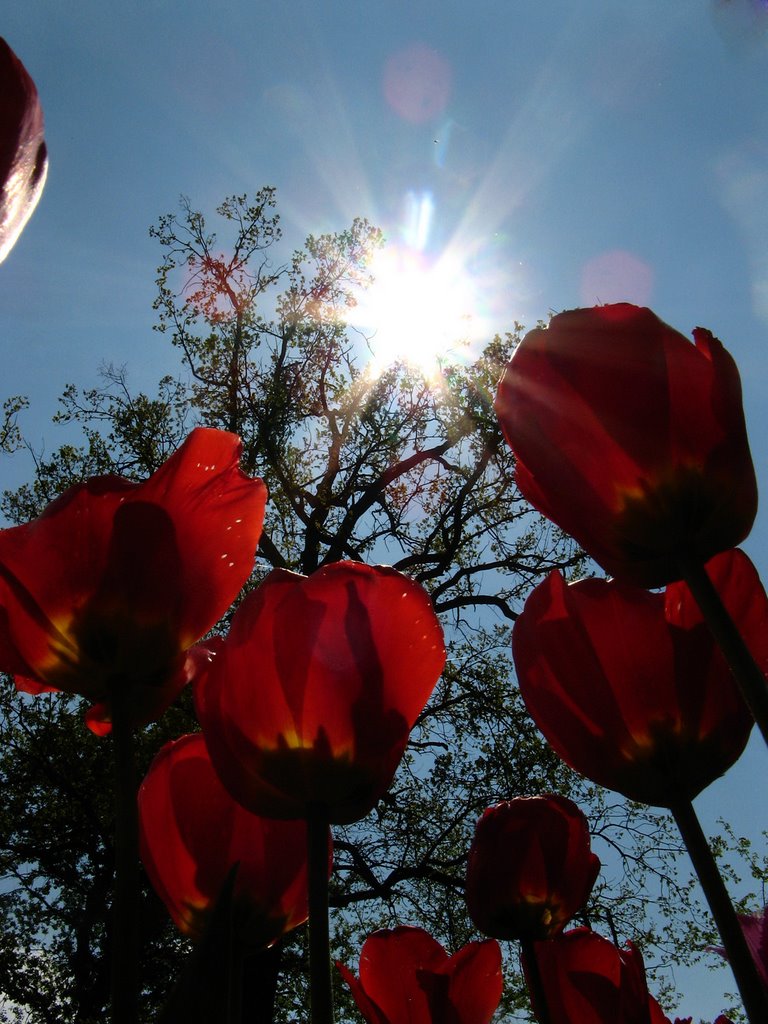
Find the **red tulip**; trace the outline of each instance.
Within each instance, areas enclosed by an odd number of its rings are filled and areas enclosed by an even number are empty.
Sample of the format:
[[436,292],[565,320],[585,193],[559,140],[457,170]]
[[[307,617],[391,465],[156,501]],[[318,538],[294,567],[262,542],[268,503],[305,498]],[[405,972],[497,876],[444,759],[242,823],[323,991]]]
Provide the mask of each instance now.
[[35,84],[21,62],[4,40],[0,37],[0,263],[4,260],[23,229],[42,193],[47,171],[47,151],[43,136],[43,114]]
[[[760,978],[764,987],[768,992],[768,904],[760,914],[739,914],[738,918],[751,955],[757,967]],[[727,958],[727,953],[723,947],[712,947],[716,951]]]
[[[648,993],[643,960],[639,950],[630,942],[622,949],[586,928],[576,928],[549,941],[537,942],[533,947],[547,1002],[550,1024],[671,1024],[656,1000]],[[523,964],[526,976],[530,976],[531,966],[524,955]],[[690,1018],[675,1018],[675,1024],[692,1024]],[[726,1017],[720,1016],[713,1024],[732,1024]]]
[[236,803],[222,786],[210,762],[202,734],[194,734],[165,745],[154,760],[139,791],[141,857],[152,884],[181,932],[199,939],[210,907],[215,901],[233,865],[238,864],[234,892],[239,934],[251,947],[265,948],[307,919],[306,825],[303,821],[282,822],[255,816]]
[[[671,1020],[667,1016],[657,1001],[651,996],[649,996],[649,1024],[672,1024]],[[675,1024],[693,1024],[691,1016],[688,1018],[675,1018]]]
[[[559,756],[587,778],[636,800],[664,807],[692,799],[736,761],[745,747],[752,725],[751,715],[685,584],[671,584],[664,593],[651,593],[613,581],[588,579],[569,585],[555,572],[531,593],[513,631],[513,652],[522,696],[535,722]],[[760,664],[768,669],[768,601],[750,561],[738,550],[715,557],[706,568]]]
[[116,687],[131,687],[133,725],[158,718],[190,676],[193,661],[186,651],[223,616],[251,572],[262,523],[267,490],[261,481],[248,479],[238,468],[239,438],[226,432],[200,428],[146,482],[135,484],[114,476],[93,478],[66,491],[33,522],[0,532],[0,669],[17,675],[17,687],[32,693],[52,688],[83,696],[98,705],[89,712],[89,723],[95,732],[109,731],[110,703]]
[[195,687],[196,706],[215,768],[233,797],[255,813],[278,818],[307,817],[312,807],[321,807],[330,822],[349,823],[366,815],[387,789],[406,746],[409,732],[441,673],[446,658],[442,632],[427,595],[419,585],[391,568],[339,561],[307,577],[276,569],[243,601],[234,616],[227,640],[212,645],[209,665]]
[[412,926],[374,932],[364,943],[361,953],[358,980],[347,967],[337,962],[337,966],[351,990],[358,1008],[368,1024],[488,1024],[500,1001],[503,985],[500,948],[494,940],[471,942],[451,956],[424,930]]
[[[623,949],[618,949],[612,943],[586,928],[577,928],[552,939],[535,943],[533,948],[546,999],[550,1024],[656,1024],[652,1014],[642,957],[638,949],[630,943]],[[524,955],[523,965],[527,978],[531,973],[531,965]]]
[[[672,1024],[671,1019],[666,1016],[657,1002],[653,997],[649,997],[650,1011],[650,1024]],[[712,1024],[734,1024],[729,1018],[721,1014],[715,1020]],[[693,1024],[693,1018],[690,1016],[686,1018],[675,1017],[674,1024]],[[703,1020],[700,1024],[704,1024]]]
[[509,800],[487,809],[478,822],[469,855],[466,896],[470,917],[481,932],[499,939],[543,939],[555,936],[586,903],[600,869],[600,860],[591,852],[588,822],[573,801],[555,795]]
[[744,420],[738,371],[730,355],[707,329],[694,329],[695,346],[647,309],[621,304],[568,311],[553,317],[548,328],[529,332],[508,365],[498,389],[495,406],[506,439],[517,456],[517,483],[525,498],[572,536],[610,575],[643,587],[656,587],[682,577],[681,560],[703,562],[719,552],[738,545],[749,533],[756,513],[757,491]]

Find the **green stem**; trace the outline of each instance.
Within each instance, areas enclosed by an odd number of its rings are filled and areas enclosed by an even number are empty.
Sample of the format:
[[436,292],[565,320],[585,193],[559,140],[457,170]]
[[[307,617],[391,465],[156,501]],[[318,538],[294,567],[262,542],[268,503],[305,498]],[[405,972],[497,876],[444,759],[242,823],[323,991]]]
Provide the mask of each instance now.
[[331,982],[328,901],[328,820],[324,807],[316,806],[309,809],[307,821],[308,879],[309,901],[309,957],[310,979],[311,1024],[333,1024],[333,1003]]
[[764,1024],[768,1019],[768,994],[763,987],[738,919],[727,892],[713,855],[690,801],[681,801],[670,808],[682,835],[719,932],[732,970],[737,983],[748,1019],[753,1024]]
[[697,603],[712,634],[732,671],[733,675],[767,745],[768,743],[768,689],[765,676],[753,657],[722,601],[703,565],[696,563],[682,563],[683,578]]
[[532,1005],[539,1024],[550,1024],[549,1007],[535,949],[536,943],[530,939],[521,939],[523,959],[527,969],[525,973],[525,977],[530,991]]
[[138,871],[139,858],[137,788],[133,729],[130,716],[131,702],[130,687],[120,679],[113,688],[111,705],[115,790],[115,880],[113,904],[111,995],[112,1024],[137,1024],[138,1013],[139,878]]

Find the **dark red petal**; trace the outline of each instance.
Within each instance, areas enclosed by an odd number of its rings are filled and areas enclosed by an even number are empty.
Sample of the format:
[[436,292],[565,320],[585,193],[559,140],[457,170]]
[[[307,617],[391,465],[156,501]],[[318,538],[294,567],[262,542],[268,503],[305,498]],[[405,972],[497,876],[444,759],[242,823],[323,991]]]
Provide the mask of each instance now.
[[155,502],[167,510],[172,519],[183,572],[178,588],[183,597],[182,648],[188,647],[211,629],[234,600],[251,572],[261,532],[267,492],[263,481],[246,476],[238,467],[242,444],[237,435],[209,428],[195,428],[181,447],[133,495],[134,500]]
[[360,982],[367,995],[381,1011],[388,1024],[435,1024],[430,1013],[428,999],[417,977],[417,971],[440,971],[447,963],[449,958],[442,946],[423,929],[403,926],[394,929],[374,932],[365,942],[362,948],[360,962]]
[[[618,951],[611,943],[585,928],[578,928],[552,939],[535,943],[534,948],[546,996],[552,1024],[617,1024],[624,1024],[620,1015],[621,962]],[[524,958],[523,965],[527,975],[528,967]]]
[[102,737],[109,735],[112,730],[111,714],[108,705],[101,703],[96,703],[89,708],[85,715],[85,723],[89,730],[96,735]]
[[559,574],[553,573],[531,593],[513,631],[513,651],[521,693],[534,720],[556,752],[579,772],[611,789],[622,783],[627,761],[623,753],[645,743],[652,718],[664,718],[675,696],[670,677],[673,664],[672,649],[660,609],[661,596],[626,587],[626,604],[615,586],[594,579],[567,586]]
[[663,807],[678,799],[691,799],[739,758],[753,725],[730,674],[704,626],[680,630],[666,622],[664,595],[650,593],[612,581],[586,580],[570,585],[554,574],[533,591],[513,632],[513,650],[522,695],[536,723],[558,754],[580,773],[635,800]]
[[[664,1013],[661,1007],[653,997],[649,995],[649,1008],[650,1024],[671,1024],[670,1019]],[[685,1024],[685,1022],[678,1019],[675,1024]],[[690,1024],[690,1017],[688,1023]]]
[[644,963],[640,951],[632,942],[628,942],[625,948],[618,951],[622,966],[621,975],[621,1024],[650,1024],[650,1014],[651,1010],[647,986]]
[[351,970],[340,962],[336,960],[336,965],[344,980],[349,987],[358,1009],[369,1024],[393,1024],[366,994],[359,980],[355,977]]
[[591,853],[588,823],[575,804],[563,797],[548,795],[529,798],[516,798],[487,809],[477,824],[468,862],[466,897],[471,917],[480,930],[497,938],[514,939],[542,939],[557,934],[586,902],[600,867],[599,859]]
[[728,536],[718,547],[729,548],[741,542],[749,534],[756,515],[758,498],[757,483],[748,442],[743,407],[741,381],[736,363],[718,339],[708,330],[698,327],[693,332],[697,349],[711,361],[713,382],[711,396],[713,415],[719,426],[720,435],[705,466],[715,492],[719,489],[719,499],[712,507],[713,522],[709,525],[714,535],[725,528]]
[[257,946],[266,946],[307,918],[306,865],[306,830],[303,822],[287,823],[258,818],[241,808],[227,794],[213,771],[202,734],[195,734],[166,745],[157,756],[139,791],[142,858],[149,876],[180,929],[194,936],[199,934],[208,907],[217,896],[233,864],[239,864],[235,885],[235,899],[242,905],[246,940]]
[[756,485],[745,429],[738,373],[731,357],[709,333],[697,328],[695,346],[647,309],[619,304],[565,312],[552,318],[549,328],[530,331],[514,354],[499,385],[495,406],[504,434],[518,460],[517,483],[525,497],[572,536],[611,574],[646,588],[680,577],[680,556],[702,560],[741,541],[749,532],[756,510]]
[[17,239],[39,200],[44,184],[47,171],[47,152],[43,136],[43,113],[35,84],[21,62],[4,40],[0,38],[0,263],[4,260]]
[[33,679],[15,674],[14,679],[14,683],[18,692],[20,692],[37,695],[47,692],[59,692],[56,687],[40,683]]
[[47,508],[40,517],[30,523],[0,532],[0,593],[4,609],[6,642],[0,648],[3,669],[14,670],[8,661],[21,658],[43,682],[60,670],[62,658],[69,664],[76,664],[79,657],[76,642],[69,632],[76,612],[95,591],[105,567],[110,533],[115,512],[133,485],[114,477],[97,478],[69,489]]
[[450,974],[449,995],[450,1003],[456,1011],[459,1024],[488,1024],[497,1008],[503,991],[503,979],[501,967],[501,949],[494,939],[480,942],[470,942],[452,956],[443,970]]
[[[177,683],[183,651],[211,627],[227,609],[250,574],[261,528],[266,492],[262,481],[247,479],[236,466],[241,444],[233,434],[200,428],[146,483],[134,484],[115,477],[96,477],[67,491],[31,523],[0,532],[0,600],[4,609],[0,629],[0,667],[106,704],[112,678],[128,679],[138,689],[136,722],[164,709],[180,687]],[[98,711],[91,720],[104,720]]]
[[[737,548],[715,555],[706,565],[707,573],[761,669],[768,675],[768,598],[755,567],[746,554]],[[667,620],[670,624],[686,630],[690,630],[703,623],[704,619],[697,604],[686,585],[682,582],[668,585],[665,592],[665,611]]]
[[213,660],[196,693],[200,717],[217,768],[235,797],[257,812],[282,817],[303,816],[308,802],[324,802],[334,822],[351,822],[367,813],[391,781],[414,721],[437,681],[445,659],[442,631],[425,591],[412,581],[388,567],[370,567],[355,563],[333,563],[308,578],[276,569],[238,608],[221,658]]

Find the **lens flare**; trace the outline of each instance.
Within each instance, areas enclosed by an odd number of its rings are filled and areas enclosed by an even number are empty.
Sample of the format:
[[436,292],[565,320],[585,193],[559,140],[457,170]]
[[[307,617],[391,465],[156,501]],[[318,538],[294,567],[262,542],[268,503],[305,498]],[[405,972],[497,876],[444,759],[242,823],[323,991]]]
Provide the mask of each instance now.
[[434,202],[430,193],[417,196],[411,193],[407,198],[407,215],[401,232],[402,241],[389,243],[375,255],[370,265],[373,283],[357,297],[357,305],[350,311],[349,324],[362,332],[367,339],[371,353],[369,372],[375,376],[396,362],[403,362],[432,379],[439,378],[441,367],[449,363],[468,361],[473,343],[481,339],[487,326],[480,312],[480,292],[478,284],[467,264],[468,255],[449,243],[441,252],[431,253],[428,244],[434,211]]
[[435,50],[423,45],[413,45],[395,53],[387,60],[384,70],[383,92],[389,106],[404,120],[413,124],[423,124],[433,120],[444,112],[450,96],[452,80],[452,68],[447,59]]

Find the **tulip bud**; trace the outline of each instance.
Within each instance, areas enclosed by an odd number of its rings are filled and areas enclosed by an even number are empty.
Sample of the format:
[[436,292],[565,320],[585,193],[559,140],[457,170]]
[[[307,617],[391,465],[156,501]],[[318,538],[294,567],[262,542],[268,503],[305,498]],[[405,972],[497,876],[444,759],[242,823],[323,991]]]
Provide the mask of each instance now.
[[733,359],[709,330],[694,329],[695,345],[648,310],[624,303],[565,312],[553,317],[548,328],[529,331],[510,361],[498,387],[495,408],[505,436],[517,459],[517,483],[523,496],[570,535],[613,577],[650,589],[681,578],[683,562],[703,563],[717,553],[738,545],[749,534],[757,510],[757,489],[744,420],[739,375]]
[[466,895],[470,916],[480,931],[498,939],[543,939],[555,936],[586,903],[600,868],[600,860],[591,852],[588,822],[574,802],[560,796],[550,795],[505,801],[487,809],[478,822],[469,855]]
[[[686,584],[671,583],[664,593],[650,592],[612,580],[588,579],[569,584],[555,571],[531,593],[513,631],[513,653],[521,694],[534,721],[559,756],[588,779],[640,802],[666,807],[691,800],[739,759],[754,723],[724,658],[713,639]],[[748,558],[738,550],[717,555],[705,567],[759,665],[768,670],[768,599]]]
[[444,636],[427,594],[418,584],[390,567],[341,562],[327,565],[308,577],[277,569],[237,607],[227,639],[209,644],[213,657],[195,687],[196,708],[216,770],[233,797],[255,813],[277,818],[311,817],[318,807],[329,822],[345,825],[366,815],[389,787],[415,721],[440,676],[445,660]]
[[234,889],[238,941],[252,949],[265,948],[308,918],[306,827],[304,822],[282,822],[255,816],[238,805],[220,784],[211,764],[202,734],[191,734],[165,745],[154,760],[138,792],[142,860],[153,885],[180,930],[195,939],[200,937],[208,916],[232,868],[237,865]]
[[346,967],[337,961],[337,966],[350,988],[358,1009],[369,1024],[489,1024],[502,995],[501,951],[496,941],[470,942],[451,956],[423,928],[399,927],[394,929],[377,931],[367,938],[361,949],[359,979]]

